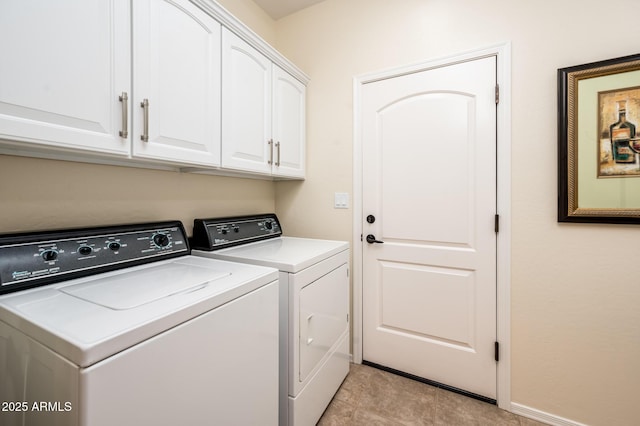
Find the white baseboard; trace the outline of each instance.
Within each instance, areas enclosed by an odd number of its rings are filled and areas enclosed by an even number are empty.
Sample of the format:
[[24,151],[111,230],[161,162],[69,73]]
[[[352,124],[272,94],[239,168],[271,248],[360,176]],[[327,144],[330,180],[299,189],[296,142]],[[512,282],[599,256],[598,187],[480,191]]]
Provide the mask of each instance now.
[[545,412],[517,403],[511,403],[511,407],[510,411],[515,414],[535,420],[554,426],[588,426],[588,425]]

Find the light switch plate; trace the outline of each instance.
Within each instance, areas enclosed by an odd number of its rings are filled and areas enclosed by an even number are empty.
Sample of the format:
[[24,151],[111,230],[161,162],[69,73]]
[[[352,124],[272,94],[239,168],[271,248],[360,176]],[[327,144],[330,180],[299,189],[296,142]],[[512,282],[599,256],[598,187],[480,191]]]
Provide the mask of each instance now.
[[334,204],[334,208],[339,209],[348,209],[349,207],[349,193],[337,192],[335,193]]

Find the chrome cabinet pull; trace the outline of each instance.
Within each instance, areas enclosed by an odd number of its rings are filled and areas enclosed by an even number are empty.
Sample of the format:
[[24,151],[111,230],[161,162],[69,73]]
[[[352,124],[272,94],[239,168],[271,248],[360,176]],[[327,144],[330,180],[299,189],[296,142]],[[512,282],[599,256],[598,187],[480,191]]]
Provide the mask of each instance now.
[[278,140],[275,145],[277,149],[277,154],[275,166],[278,167],[280,166],[280,153],[281,149],[280,147],[280,143]]
[[141,136],[141,140],[148,143],[149,137],[149,104],[148,99],[145,98],[140,104],[143,109],[144,116],[143,121],[143,133]]
[[270,151],[270,157],[268,161],[269,166],[270,165],[273,164],[273,141],[271,138],[268,142],[269,147]]
[[119,101],[122,102],[122,130],[119,131],[119,136],[123,138],[128,138],[128,96],[127,92],[123,92],[121,96],[119,96]]

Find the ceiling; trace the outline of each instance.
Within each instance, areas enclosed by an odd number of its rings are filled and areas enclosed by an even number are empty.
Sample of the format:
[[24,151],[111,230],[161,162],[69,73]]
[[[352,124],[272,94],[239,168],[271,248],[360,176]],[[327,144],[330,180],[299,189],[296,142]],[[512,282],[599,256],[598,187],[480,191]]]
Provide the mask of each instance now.
[[271,17],[276,20],[322,1],[324,0],[253,0],[259,6]]

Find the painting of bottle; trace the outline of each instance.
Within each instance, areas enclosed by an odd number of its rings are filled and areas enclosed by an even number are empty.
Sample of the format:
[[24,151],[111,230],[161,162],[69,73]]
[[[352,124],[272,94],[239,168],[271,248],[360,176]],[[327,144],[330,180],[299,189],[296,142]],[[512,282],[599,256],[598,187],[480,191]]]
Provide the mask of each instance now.
[[618,120],[609,126],[611,146],[613,157],[615,163],[635,163],[635,153],[630,146],[630,141],[636,138],[636,126],[627,120],[626,101],[618,101]]

